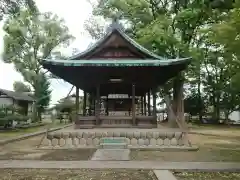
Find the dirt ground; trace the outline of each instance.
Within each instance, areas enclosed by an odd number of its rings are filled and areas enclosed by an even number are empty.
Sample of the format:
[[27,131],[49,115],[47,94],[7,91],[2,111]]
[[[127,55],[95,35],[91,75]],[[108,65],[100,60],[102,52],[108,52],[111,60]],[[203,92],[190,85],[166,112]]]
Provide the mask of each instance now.
[[[210,130],[206,130],[208,135],[191,134],[189,135],[191,142],[199,147],[199,151],[177,152],[146,151],[132,151],[130,155],[132,160],[146,160],[169,161],[225,161],[240,162],[240,131],[231,131],[231,129],[215,129],[211,131],[216,134],[210,135],[209,136]],[[92,149],[83,150],[85,149],[78,149],[56,150],[37,150],[36,147],[40,142],[43,135],[31,138],[17,142],[11,143],[4,146],[0,147],[0,160],[15,159],[24,159],[47,160],[86,160],[90,159],[93,154],[96,151]]]
[[175,176],[180,180],[240,180],[240,173],[222,173],[224,172],[219,173],[213,172],[213,173],[193,172],[195,173],[185,172],[183,173],[174,173]]
[[[206,135],[190,134],[189,136],[191,141],[193,144],[198,146],[200,150],[196,151],[176,152],[170,152],[148,151],[132,151],[130,155],[131,159],[134,160],[147,160],[170,161],[191,161],[189,162],[196,161],[202,162],[205,161],[207,162],[212,161],[225,161],[240,162],[240,136],[235,136],[231,135],[231,136],[226,135],[221,137],[213,135]],[[240,134],[240,130],[238,133]]]
[[156,178],[153,172],[152,171],[138,170],[103,170],[97,170],[83,169],[75,170],[61,169],[57,170],[39,169],[5,169],[1,169],[0,171],[1,177],[0,175],[0,180],[156,180]]
[[0,131],[0,140],[4,140],[9,139],[20,136],[26,134],[32,133],[45,130],[48,128],[55,128],[64,126],[67,124],[61,124],[58,122],[54,122],[56,123],[49,123],[45,125],[42,126],[32,127],[25,129],[19,129],[15,131],[13,130],[12,132],[11,130],[7,131]]
[[69,160],[67,161],[76,160],[88,160],[92,157],[93,153],[97,150],[93,149],[80,149],[52,150],[40,150],[35,147],[40,143],[42,136],[37,136],[32,138],[31,138],[17,142],[11,143],[4,146],[0,148],[0,160],[4,160],[13,159],[18,160],[25,159],[44,160]]

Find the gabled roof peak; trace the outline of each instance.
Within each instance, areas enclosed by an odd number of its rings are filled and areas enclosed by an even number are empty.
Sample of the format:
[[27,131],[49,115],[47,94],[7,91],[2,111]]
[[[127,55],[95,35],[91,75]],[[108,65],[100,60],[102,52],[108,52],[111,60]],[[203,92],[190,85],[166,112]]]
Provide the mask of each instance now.
[[114,18],[113,17],[112,22],[108,27],[106,31],[108,33],[115,30],[115,29],[118,30],[124,31],[124,29],[123,25],[119,22],[118,18]]

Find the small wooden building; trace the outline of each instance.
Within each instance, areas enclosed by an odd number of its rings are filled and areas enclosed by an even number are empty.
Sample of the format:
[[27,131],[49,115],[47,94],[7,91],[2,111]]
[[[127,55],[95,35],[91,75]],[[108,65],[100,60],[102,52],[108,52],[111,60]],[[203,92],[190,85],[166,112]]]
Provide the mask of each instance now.
[[13,91],[2,89],[0,89],[0,108],[8,107],[12,107],[19,108],[20,110],[20,114],[28,116],[30,116],[33,110],[33,105],[35,101],[35,99],[26,92],[26,93],[15,92]]
[[[84,92],[83,116],[77,115],[75,122],[76,128],[99,127],[138,127],[149,128],[156,127],[157,123],[156,110],[156,92],[157,88],[165,83],[171,78],[177,76],[180,72],[186,68],[190,61],[190,58],[185,58],[167,59],[157,55],[149,51],[137,43],[124,33],[123,29],[118,22],[114,21],[107,30],[106,35],[99,40],[91,47],[85,51],[72,57],[67,60],[56,60],[48,59],[43,61],[43,66],[51,72],[69,82],[77,87],[77,95],[79,94],[78,89],[82,89]],[[127,97],[109,99],[109,94],[123,94]],[[86,100],[89,99],[91,113],[86,113]],[[150,107],[150,93],[153,97],[153,110],[151,114]],[[117,113],[109,113],[113,111],[123,111],[123,114]],[[136,107],[140,107],[140,113],[136,113]],[[76,107],[79,108],[78,100],[76,100]]]

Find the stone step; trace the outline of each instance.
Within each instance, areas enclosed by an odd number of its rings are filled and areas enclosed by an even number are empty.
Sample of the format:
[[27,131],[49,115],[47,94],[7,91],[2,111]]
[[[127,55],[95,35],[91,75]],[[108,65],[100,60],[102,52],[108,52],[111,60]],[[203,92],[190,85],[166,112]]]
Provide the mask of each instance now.
[[128,147],[127,144],[128,143],[101,143],[100,146],[101,149],[126,149]]
[[104,137],[100,139],[100,143],[126,143],[126,138],[124,137]]
[[91,159],[91,160],[100,161],[125,161],[129,160],[129,158],[130,150],[128,149],[98,149],[94,154],[92,158]]

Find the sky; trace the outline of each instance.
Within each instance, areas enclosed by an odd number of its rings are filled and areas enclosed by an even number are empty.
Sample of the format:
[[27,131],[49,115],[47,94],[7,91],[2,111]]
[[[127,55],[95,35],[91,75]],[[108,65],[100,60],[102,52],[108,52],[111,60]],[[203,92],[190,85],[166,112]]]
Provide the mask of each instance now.
[[[70,33],[76,38],[72,44],[68,48],[64,50],[65,53],[71,55],[73,48],[77,48],[81,51],[85,50],[92,41],[91,37],[84,30],[83,25],[86,20],[91,16],[92,9],[90,4],[85,0],[69,0],[65,1],[61,0],[35,0],[40,11],[45,12],[51,12],[58,15],[59,17],[64,19],[67,26],[68,26]],[[14,66],[10,64],[6,64],[2,62],[1,57],[0,58],[0,88],[9,90],[13,90],[13,85],[14,81],[23,81],[22,75],[15,71]],[[72,85],[62,80],[51,80],[52,98],[50,106],[55,104],[60,98],[66,97],[72,86]],[[2,25],[0,22],[0,52],[2,55],[3,45],[3,36],[4,34],[2,29]],[[80,96],[82,93],[80,91]]]

